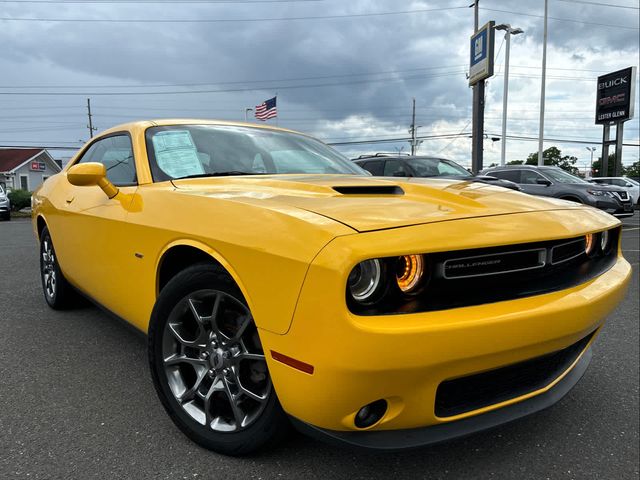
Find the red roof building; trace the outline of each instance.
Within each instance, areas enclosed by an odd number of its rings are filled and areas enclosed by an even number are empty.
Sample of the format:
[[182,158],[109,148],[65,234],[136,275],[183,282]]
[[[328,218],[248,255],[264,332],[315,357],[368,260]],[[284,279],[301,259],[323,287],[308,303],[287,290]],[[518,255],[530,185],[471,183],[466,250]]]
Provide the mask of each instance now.
[[33,148],[26,149],[9,148],[5,149],[0,149],[0,184],[8,191],[19,189],[31,191],[35,190],[42,182],[52,175],[60,172],[61,168],[45,149]]

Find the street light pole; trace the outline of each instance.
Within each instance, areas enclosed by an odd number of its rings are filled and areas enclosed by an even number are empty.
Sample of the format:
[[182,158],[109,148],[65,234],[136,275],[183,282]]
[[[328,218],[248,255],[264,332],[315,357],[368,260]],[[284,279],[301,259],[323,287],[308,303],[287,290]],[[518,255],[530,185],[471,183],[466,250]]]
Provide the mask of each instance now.
[[543,47],[542,68],[541,91],[540,109],[539,128],[538,155],[538,166],[543,166],[544,164],[543,152],[544,136],[544,122],[545,100],[546,69],[547,34],[548,12],[548,0],[545,0],[544,19]]
[[504,83],[503,92],[502,132],[501,157],[500,165],[504,166],[506,162],[506,139],[507,117],[508,92],[509,72],[510,44],[511,35],[516,35],[524,32],[519,28],[512,28],[510,24],[502,24],[495,27],[498,30],[504,30],[506,43],[505,58]]
[[585,147],[589,152],[590,150],[590,155],[591,157],[590,162],[589,177],[591,178],[593,175],[593,154],[596,149],[596,147]]
[[245,108],[244,117],[245,122],[248,122],[248,112],[253,111],[253,109],[251,108]]

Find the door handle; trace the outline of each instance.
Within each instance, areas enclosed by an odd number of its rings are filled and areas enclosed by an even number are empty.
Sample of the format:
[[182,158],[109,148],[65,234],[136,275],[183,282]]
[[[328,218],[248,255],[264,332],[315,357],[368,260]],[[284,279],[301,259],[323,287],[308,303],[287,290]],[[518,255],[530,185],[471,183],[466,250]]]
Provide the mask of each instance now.
[[68,204],[72,203],[75,197],[73,196],[66,198],[66,203]]

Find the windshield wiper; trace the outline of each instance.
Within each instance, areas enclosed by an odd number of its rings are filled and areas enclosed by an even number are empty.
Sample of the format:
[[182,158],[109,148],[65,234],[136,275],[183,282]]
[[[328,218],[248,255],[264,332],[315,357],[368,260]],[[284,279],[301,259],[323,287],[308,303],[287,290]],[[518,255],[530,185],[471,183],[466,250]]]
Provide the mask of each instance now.
[[197,174],[189,175],[181,177],[174,179],[174,180],[194,178],[207,177],[231,176],[250,175],[265,175],[265,173],[252,172],[238,171],[222,171],[220,172],[216,172]]

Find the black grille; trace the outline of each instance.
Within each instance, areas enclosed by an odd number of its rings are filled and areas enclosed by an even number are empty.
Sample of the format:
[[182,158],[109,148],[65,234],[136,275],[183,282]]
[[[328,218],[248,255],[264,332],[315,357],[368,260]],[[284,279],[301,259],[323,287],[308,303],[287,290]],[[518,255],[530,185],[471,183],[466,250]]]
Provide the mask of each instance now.
[[530,249],[532,250],[514,251],[450,259],[443,261],[443,277],[447,279],[465,278],[509,273],[540,268],[545,267],[546,249]]
[[556,352],[512,365],[478,374],[445,381],[440,384],[436,392],[435,413],[440,418],[449,417],[472,411],[519,397],[543,388],[549,385],[568,369],[584,350],[592,337],[593,333],[564,349]]

